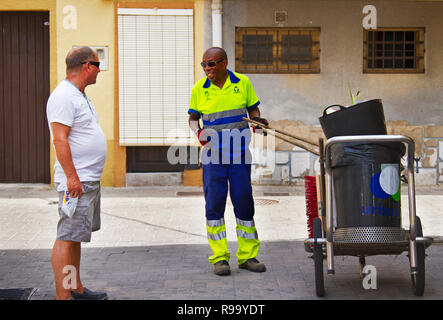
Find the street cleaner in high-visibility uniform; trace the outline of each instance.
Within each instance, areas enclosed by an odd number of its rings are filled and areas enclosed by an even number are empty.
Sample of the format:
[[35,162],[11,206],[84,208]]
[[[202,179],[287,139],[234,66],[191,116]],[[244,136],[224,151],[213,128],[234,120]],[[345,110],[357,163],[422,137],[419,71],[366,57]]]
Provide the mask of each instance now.
[[[203,146],[202,151],[203,183],[206,206],[206,225],[208,240],[213,253],[208,259],[214,266],[214,272],[218,275],[230,275],[230,269],[229,263],[230,253],[227,247],[226,228],[224,218],[224,214],[228,190],[228,184],[231,199],[236,217],[238,246],[237,256],[239,267],[254,272],[262,272],[267,271],[265,265],[256,259],[260,245],[254,221],[254,205],[251,182],[251,155],[248,148],[251,137],[249,126],[241,117],[248,117],[263,124],[268,125],[268,120],[260,118],[259,101],[248,77],[227,69],[228,61],[225,49],[215,47],[207,50],[203,56],[202,66],[207,77],[200,80],[193,86],[189,111],[189,124]],[[201,118],[203,127],[198,124]]]

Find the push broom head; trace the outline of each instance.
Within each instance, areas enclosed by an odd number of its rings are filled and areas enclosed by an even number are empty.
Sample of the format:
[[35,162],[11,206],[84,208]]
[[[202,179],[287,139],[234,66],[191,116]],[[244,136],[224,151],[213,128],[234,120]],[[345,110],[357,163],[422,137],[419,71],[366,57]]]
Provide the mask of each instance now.
[[307,224],[308,234],[309,238],[313,238],[313,222],[316,217],[318,217],[318,210],[316,180],[315,176],[305,176],[305,194],[306,206]]

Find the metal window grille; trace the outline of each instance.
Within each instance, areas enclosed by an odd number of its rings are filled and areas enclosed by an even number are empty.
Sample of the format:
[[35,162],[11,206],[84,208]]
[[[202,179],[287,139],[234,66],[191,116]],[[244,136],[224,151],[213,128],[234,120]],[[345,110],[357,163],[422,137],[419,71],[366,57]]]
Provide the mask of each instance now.
[[380,28],[375,31],[364,31],[364,59],[363,64],[365,73],[420,73],[424,72],[424,35],[425,31],[424,28],[414,29],[409,28],[393,29]]
[[253,27],[236,27],[236,71],[246,73],[320,73],[320,28],[275,28]]

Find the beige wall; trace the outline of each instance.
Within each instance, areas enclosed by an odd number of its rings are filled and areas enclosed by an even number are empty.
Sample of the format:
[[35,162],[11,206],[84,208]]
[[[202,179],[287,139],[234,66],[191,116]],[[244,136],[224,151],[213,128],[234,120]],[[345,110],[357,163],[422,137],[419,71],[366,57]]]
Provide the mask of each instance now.
[[[443,50],[443,20],[443,2],[415,1],[387,1],[301,0],[277,0],[273,1],[259,0],[223,0],[223,42],[230,58],[230,67],[234,69],[235,41],[235,26],[277,26],[274,22],[274,10],[285,10],[288,14],[286,26],[313,27],[320,27],[321,74],[271,74],[267,75],[251,74],[250,77],[261,101],[263,114],[272,120],[297,120],[309,125],[319,125],[318,118],[325,107],[337,103],[349,106],[348,81],[355,92],[359,89],[362,99],[382,98],[386,119],[391,121],[406,120],[412,125],[443,124],[442,102],[443,64],[441,57]],[[425,56],[426,70],[424,74],[362,74],[363,46],[362,8],[368,4],[376,5],[378,27],[426,27],[425,41],[426,51]]]
[[[260,108],[263,116],[269,119],[272,127],[305,138],[316,139],[323,136],[318,119],[326,106],[334,104],[348,105],[351,103],[348,89],[348,82],[355,93],[359,89],[361,100],[382,98],[389,134],[402,134],[412,137],[415,142],[416,155],[421,157],[419,162],[420,172],[416,177],[416,184],[434,184],[443,182],[443,72],[443,62],[441,58],[443,51],[443,1],[384,0],[365,1],[357,0],[223,0],[223,45],[230,59],[229,67],[235,71],[235,27],[239,26],[261,27],[259,26],[277,27],[274,21],[274,11],[287,11],[287,27],[321,27],[320,43],[321,51],[320,58],[321,70],[320,74],[248,74],[261,102]],[[368,4],[374,5],[377,10],[378,27],[425,27],[425,73],[417,74],[363,74],[363,7]],[[283,152],[292,152],[293,146],[277,139],[276,150]],[[293,167],[299,172],[310,169],[297,160]]]
[[[427,158],[426,163],[440,171],[443,180],[443,154],[439,156],[436,166],[433,160],[437,151],[441,149],[430,145],[425,146],[436,150],[424,150],[423,143],[434,143],[439,146],[443,143],[441,132],[443,117],[441,110],[443,74],[443,64],[440,57],[443,50],[443,21],[443,2],[431,1],[371,1],[377,8],[379,26],[388,27],[426,27],[426,72],[422,74],[362,74],[362,9],[366,1],[322,0],[223,0],[223,44],[230,58],[230,68],[234,69],[234,26],[275,26],[272,13],[276,10],[285,10],[289,13],[287,26],[312,26],[321,27],[321,73],[309,75],[249,75],[262,103],[261,107],[263,115],[272,121],[273,125],[316,137],[321,135],[318,126],[318,118],[325,106],[336,103],[349,104],[348,81],[354,90],[360,90],[362,99],[382,98],[384,104],[385,116],[396,133],[406,132],[414,136],[419,150],[423,150],[423,158]],[[211,0],[184,0],[145,2],[136,1],[88,0],[1,0],[0,10],[46,10],[50,12],[50,79],[51,91],[65,76],[65,55],[74,45],[109,46],[109,70],[100,72],[96,85],[90,86],[85,90],[96,107],[108,144],[108,155],[102,183],[106,186],[125,186],[126,160],[125,148],[118,145],[118,90],[115,33],[115,6],[180,8],[192,2],[194,7],[195,61],[195,81],[204,76],[199,64],[203,51],[211,45]],[[63,27],[63,8],[68,5],[74,5],[77,11],[77,30],[68,30]],[[432,125],[437,125],[438,134],[424,135],[419,132],[432,132]],[[51,146],[51,168],[56,157]],[[280,151],[289,148],[282,143],[277,146]],[[401,121],[401,127],[394,121]]]

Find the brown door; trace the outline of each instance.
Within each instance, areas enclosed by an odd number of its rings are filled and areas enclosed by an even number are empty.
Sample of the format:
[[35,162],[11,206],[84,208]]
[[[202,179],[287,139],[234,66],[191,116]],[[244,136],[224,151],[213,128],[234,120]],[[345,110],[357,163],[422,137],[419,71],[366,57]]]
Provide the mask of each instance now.
[[50,183],[50,161],[49,154],[50,150],[49,133],[46,118],[46,102],[49,95],[49,12],[0,12],[0,182],[17,183]]

